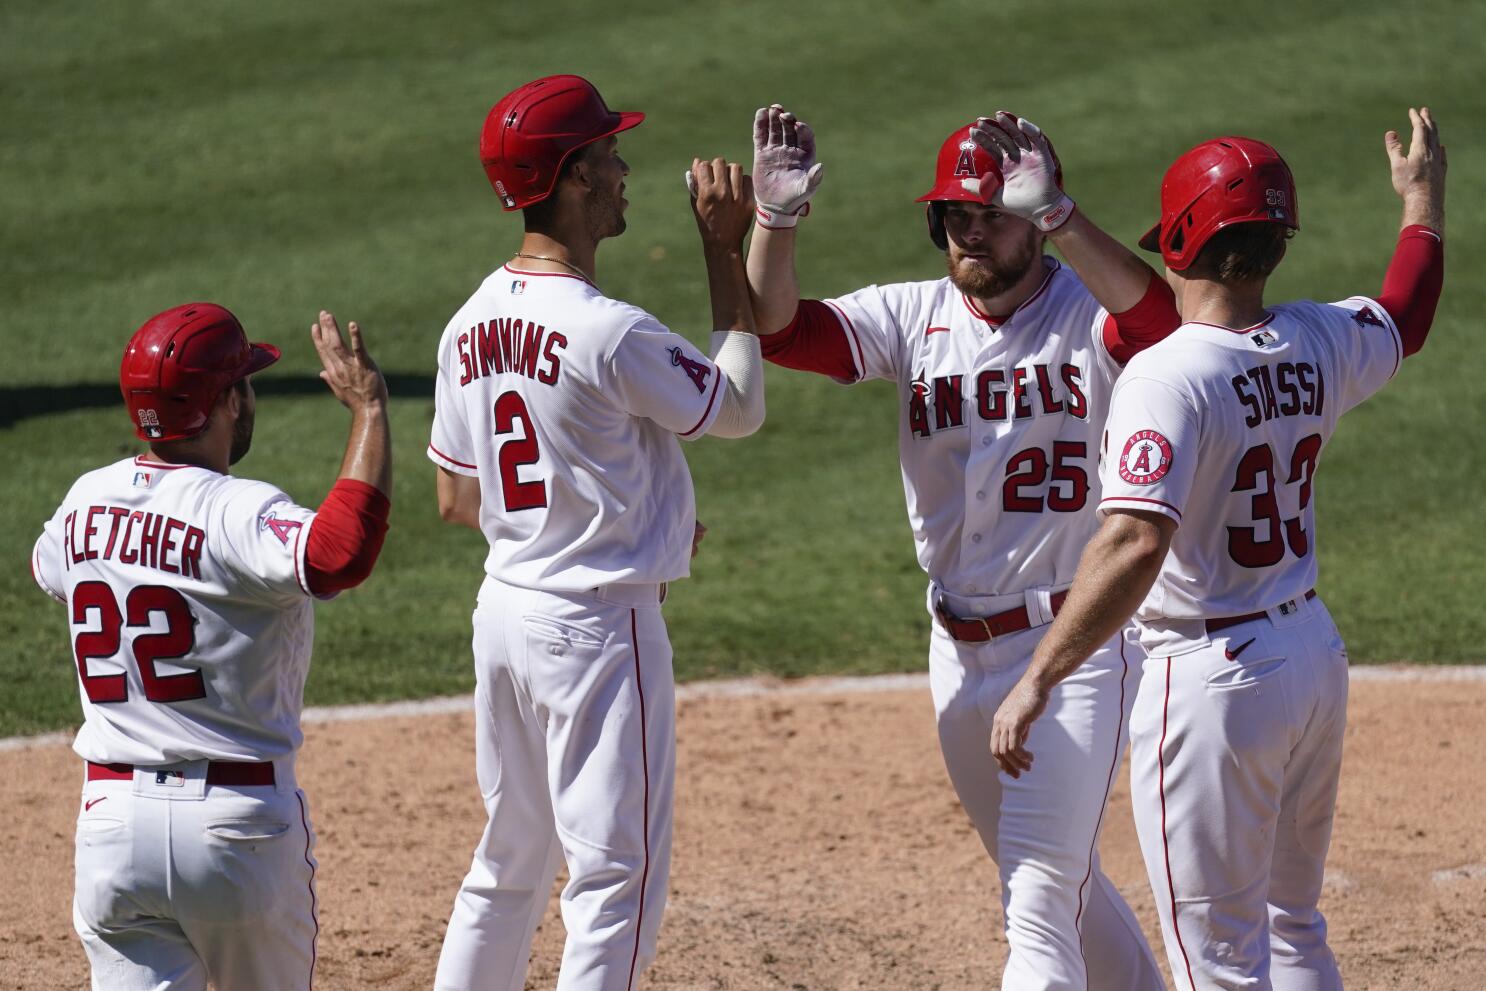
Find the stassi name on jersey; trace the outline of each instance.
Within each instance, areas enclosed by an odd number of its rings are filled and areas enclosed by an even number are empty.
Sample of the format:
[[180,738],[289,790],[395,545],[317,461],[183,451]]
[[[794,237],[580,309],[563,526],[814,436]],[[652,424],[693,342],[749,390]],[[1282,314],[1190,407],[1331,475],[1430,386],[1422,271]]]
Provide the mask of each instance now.
[[1231,381],[1239,400],[1248,410],[1244,423],[1249,429],[1282,416],[1321,415],[1323,411],[1325,389],[1324,376],[1319,368],[1307,362],[1281,362],[1274,365],[1260,364],[1249,368],[1242,374],[1234,376]]
[[73,511],[64,518],[64,564],[67,569],[87,561],[100,559],[149,568],[190,578],[201,579],[201,557],[205,542],[205,533],[201,528],[165,515],[120,507],[93,505],[85,511]]
[[479,323],[456,339],[461,371],[459,384],[464,387],[479,378],[497,374],[518,374],[550,386],[557,384],[561,368],[560,352],[569,344],[564,334],[555,331],[548,333],[543,325],[517,318],[502,318]]
[[[1055,370],[1048,364],[1010,369],[984,369],[975,376],[973,396],[976,414],[984,421],[1022,420],[1037,415],[1065,414],[1080,419],[1087,419],[1088,403],[1081,386],[1084,372],[1075,364],[1064,364]],[[934,431],[964,426],[965,411],[965,374],[936,376],[930,383],[920,374],[912,383],[908,409],[909,428],[916,436],[927,437]]]

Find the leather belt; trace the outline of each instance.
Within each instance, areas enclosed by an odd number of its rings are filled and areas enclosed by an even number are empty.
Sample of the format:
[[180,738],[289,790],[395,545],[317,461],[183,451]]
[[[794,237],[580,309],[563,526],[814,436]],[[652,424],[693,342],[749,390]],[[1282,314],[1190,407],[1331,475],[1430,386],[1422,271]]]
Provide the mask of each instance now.
[[[207,767],[206,784],[226,786],[273,786],[276,782],[273,762],[210,761]],[[87,765],[86,777],[88,781],[109,780],[132,780],[136,765],[125,763],[97,763],[89,761]]]
[[[949,613],[941,600],[935,604],[935,614],[946,631],[956,642],[983,643],[999,637],[1031,628],[1035,625],[1031,620],[1025,605],[982,618],[962,618]],[[1050,596],[1050,610],[1053,615],[1057,615],[1069,593],[1065,590]]]
[[[1269,611],[1260,611],[1237,616],[1209,619],[1205,622],[1206,630],[1210,634],[1254,620],[1267,618]],[[1305,601],[1316,598],[1316,593],[1313,589],[1306,592],[1304,596]]]

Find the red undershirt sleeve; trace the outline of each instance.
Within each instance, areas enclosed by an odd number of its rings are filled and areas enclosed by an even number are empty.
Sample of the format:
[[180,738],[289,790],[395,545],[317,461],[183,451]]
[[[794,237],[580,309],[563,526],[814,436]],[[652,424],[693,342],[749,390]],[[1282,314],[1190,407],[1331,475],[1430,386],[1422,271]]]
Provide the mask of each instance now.
[[390,501],[386,495],[370,484],[350,479],[339,479],[321,504],[310,530],[306,550],[306,577],[309,588],[316,596],[326,596],[358,585],[369,576],[381,550],[388,525]]
[[819,373],[847,381],[856,380],[858,374],[844,330],[830,306],[818,300],[802,299],[790,323],[776,333],[760,336],[763,357],[770,362],[783,367]]
[[1164,339],[1180,325],[1180,318],[1175,303],[1174,293],[1164,279],[1152,270],[1150,281],[1142,298],[1128,310],[1107,316],[1103,328],[1103,340],[1107,351],[1120,365],[1124,365],[1137,354]]
[[1401,232],[1377,302],[1389,313],[1398,329],[1404,357],[1415,354],[1421,349],[1430,330],[1443,285],[1444,263],[1443,241],[1440,234],[1423,225],[1410,225]]

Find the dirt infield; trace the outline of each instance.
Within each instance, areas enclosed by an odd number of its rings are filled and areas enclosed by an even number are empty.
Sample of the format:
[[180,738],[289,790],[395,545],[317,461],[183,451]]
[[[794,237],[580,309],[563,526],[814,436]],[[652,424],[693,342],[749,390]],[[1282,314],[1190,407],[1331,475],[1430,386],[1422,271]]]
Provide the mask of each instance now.
[[[1004,954],[995,874],[952,794],[939,758],[926,691],[902,689],[864,694],[779,692],[682,700],[680,705],[677,838],[669,907],[648,989],[921,990],[997,988]],[[1457,991],[1486,987],[1486,800],[1486,680],[1354,682],[1340,805],[1325,901],[1335,949],[1350,989]],[[429,988],[447,914],[483,820],[473,778],[471,719],[445,714],[311,725],[299,769],[319,835],[320,944],[317,989]],[[79,778],[78,762],[64,746],[0,750],[0,804],[14,815],[0,897],[0,989],[86,988],[87,964],[70,924],[72,826]],[[1155,916],[1131,825],[1126,775],[1122,772],[1102,846],[1106,867],[1155,937]],[[552,987],[563,935],[554,904],[537,937],[528,987]]]

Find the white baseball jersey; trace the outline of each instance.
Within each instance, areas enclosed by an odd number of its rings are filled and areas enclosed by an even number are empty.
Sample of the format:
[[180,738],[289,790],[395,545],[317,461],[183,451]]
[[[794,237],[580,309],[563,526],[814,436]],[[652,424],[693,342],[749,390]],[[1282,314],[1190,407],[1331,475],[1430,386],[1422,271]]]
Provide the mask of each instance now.
[[313,637],[313,610],[305,575],[305,547],[315,515],[272,485],[186,465],[166,465],[136,457],[79,477],[33,547],[32,572],[42,589],[67,606],[85,720],[73,748],[87,760],[154,765],[201,759],[264,761],[291,754],[302,743],[299,720]]
[[505,266],[489,276],[449,323],[439,345],[435,416],[428,456],[443,469],[480,479],[480,527],[490,545],[486,573],[504,583],[550,591],[579,591],[613,583],[655,583],[687,576],[695,523],[694,489],[677,437],[692,439],[707,433],[720,409],[725,374],[703,352],[637,307],[607,298],[592,284],[573,275],[521,271]]
[[963,595],[998,595],[1071,582],[1082,550],[1096,526],[1092,509],[1098,503],[1097,446],[1119,364],[1108,352],[1103,335],[1107,314],[1072,271],[1045,257],[1047,276],[1040,289],[997,327],[980,314],[949,279],[867,288],[829,302],[844,327],[857,372],[856,379],[896,380],[903,412],[900,424],[900,459],[908,511],[921,567],[946,590]]
[[1240,615],[1266,609],[1305,594],[1316,582],[1314,482],[1319,459],[1341,416],[1382,387],[1396,372],[1402,357],[1400,337],[1390,315],[1373,300],[1358,296],[1331,305],[1305,301],[1271,307],[1269,320],[1241,331],[1191,322],[1131,361],[1116,388],[1108,426],[1101,509],[1123,508],[1160,512],[1181,523],[1158,579],[1136,615],[1142,622]]

